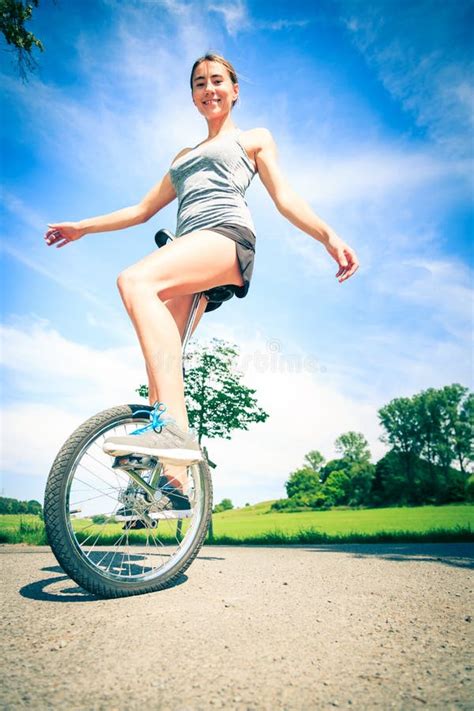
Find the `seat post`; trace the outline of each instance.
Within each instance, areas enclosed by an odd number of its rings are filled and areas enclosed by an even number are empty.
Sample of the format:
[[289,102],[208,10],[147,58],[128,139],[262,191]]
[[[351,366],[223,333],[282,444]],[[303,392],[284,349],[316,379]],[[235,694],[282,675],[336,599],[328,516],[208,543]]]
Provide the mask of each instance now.
[[193,299],[187,322],[185,328],[182,340],[182,355],[184,359],[184,357],[186,348],[190,338],[195,320],[199,304],[202,295],[202,291],[201,293],[196,293],[193,295]]

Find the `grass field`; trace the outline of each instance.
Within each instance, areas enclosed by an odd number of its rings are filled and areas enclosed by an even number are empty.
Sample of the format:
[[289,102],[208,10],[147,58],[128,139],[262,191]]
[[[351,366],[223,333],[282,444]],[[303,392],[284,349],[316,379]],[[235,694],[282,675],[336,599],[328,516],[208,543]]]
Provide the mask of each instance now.
[[[244,508],[213,514],[214,544],[267,544],[366,542],[401,541],[460,541],[473,540],[474,505],[460,504],[436,507],[393,508],[353,510],[341,509],[319,512],[275,513],[270,510],[271,501]],[[0,543],[14,543],[23,542],[42,546],[47,543],[42,521],[35,515],[0,515]],[[108,535],[104,543],[114,541],[122,532],[121,524],[108,524],[106,529],[96,526],[88,529],[87,534],[102,531]],[[161,540],[173,539],[174,523],[166,522],[165,535],[160,534]],[[130,532],[131,542],[141,543],[146,539],[143,532]],[[78,531],[91,523],[87,520],[77,520],[75,526]]]
[[214,535],[231,535],[236,537],[260,534],[275,530],[291,534],[310,528],[331,535],[346,535],[352,533],[373,534],[382,531],[396,531],[401,530],[420,533],[439,528],[452,529],[459,526],[472,528],[474,521],[474,505],[425,506],[409,508],[353,509],[335,509],[327,511],[310,511],[290,513],[277,513],[270,510],[272,500],[250,507],[214,514]]

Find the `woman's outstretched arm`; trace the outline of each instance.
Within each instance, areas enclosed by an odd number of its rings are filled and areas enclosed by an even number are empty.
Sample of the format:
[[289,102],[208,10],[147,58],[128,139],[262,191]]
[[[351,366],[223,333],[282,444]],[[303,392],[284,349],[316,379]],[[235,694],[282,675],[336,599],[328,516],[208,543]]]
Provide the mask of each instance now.
[[71,242],[79,239],[86,234],[124,229],[145,222],[160,210],[176,198],[176,194],[168,172],[143,198],[138,204],[115,211],[104,215],[98,216],[75,222],[48,223],[48,229],[45,235],[46,244],[61,247]]
[[294,191],[281,171],[277,161],[277,151],[275,142],[269,130],[261,127],[259,138],[260,147],[257,151],[255,156],[260,177],[280,213],[297,227],[322,243],[340,267],[336,275],[340,282],[350,277],[357,269],[359,265],[355,252],[341,239],[331,227],[315,214],[306,201]]

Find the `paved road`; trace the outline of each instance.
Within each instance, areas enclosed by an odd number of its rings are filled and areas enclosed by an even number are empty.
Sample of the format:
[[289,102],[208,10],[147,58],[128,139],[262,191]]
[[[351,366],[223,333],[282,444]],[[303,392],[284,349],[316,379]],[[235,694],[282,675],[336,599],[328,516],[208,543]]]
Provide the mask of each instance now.
[[473,546],[457,544],[397,545],[278,547],[205,547],[177,586],[159,593],[117,600],[97,600],[82,591],[62,573],[48,548],[0,546],[3,587],[3,622],[7,630],[2,636],[3,681],[1,702],[4,709],[131,710],[197,711],[211,709],[291,711],[340,708],[345,709],[472,709],[472,627],[469,595],[472,591]]

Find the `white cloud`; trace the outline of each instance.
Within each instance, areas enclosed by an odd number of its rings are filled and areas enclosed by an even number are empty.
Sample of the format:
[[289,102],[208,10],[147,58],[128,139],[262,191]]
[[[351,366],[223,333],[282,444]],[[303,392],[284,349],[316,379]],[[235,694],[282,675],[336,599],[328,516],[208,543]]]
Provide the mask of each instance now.
[[465,25],[469,23],[468,4],[461,2],[442,3],[431,0],[420,0],[415,3],[361,3],[356,0],[340,0],[341,17],[354,43],[369,64],[377,73],[384,86],[406,111],[414,116],[419,126],[427,127],[432,139],[442,148],[447,156],[472,156],[472,131],[474,127],[474,91],[469,83],[473,65],[469,34],[465,32]]
[[[240,504],[260,498],[269,498],[283,495],[283,483],[291,470],[300,465],[306,452],[318,448],[328,458],[334,456],[333,440],[347,429],[361,430],[370,441],[374,458],[381,457],[385,449],[377,439],[379,432],[374,403],[352,400],[334,388],[317,361],[290,342],[283,344],[257,336],[240,343],[240,365],[248,385],[256,388],[258,403],[271,415],[266,423],[253,425],[248,432],[236,432],[230,441],[212,441],[208,443],[210,456],[218,465],[215,476],[216,497],[224,497],[230,490],[235,503]],[[67,340],[46,322],[25,322],[2,330],[3,364],[10,376],[9,387],[16,394],[15,401],[3,407],[3,417],[9,432],[3,443],[4,469],[13,473],[45,476],[59,447],[79,424],[97,411],[126,402],[140,402],[133,390],[144,380],[138,348],[99,350]],[[213,334],[222,337],[225,332],[233,343],[232,332],[224,326],[211,329]],[[24,446],[25,431],[28,433],[28,447]]]
[[[45,480],[56,455],[60,448],[72,433],[87,417],[80,411],[52,405],[29,402],[17,402],[2,408],[1,414],[2,426],[1,449],[1,471],[18,475],[37,476]],[[23,498],[30,498],[27,491]]]
[[459,343],[465,346],[468,354],[471,341],[473,318],[472,306],[473,302],[473,274],[467,265],[456,259],[439,259],[432,257],[416,257],[380,267],[372,282],[374,290],[383,294],[392,293],[396,287],[397,297],[414,305],[426,307],[429,311],[432,322],[437,322]]
[[376,205],[387,200],[400,199],[404,197],[407,201],[412,199],[414,190],[428,190],[430,185],[437,184],[442,180],[467,175],[470,167],[469,162],[463,159],[448,161],[436,156],[429,148],[423,151],[414,149],[408,145],[392,146],[386,142],[374,143],[366,143],[347,150],[343,155],[335,151],[327,152],[322,148],[313,150],[318,159],[313,161],[307,152],[295,146],[289,151],[285,145],[285,162],[288,166],[291,181],[301,194],[326,207],[342,206],[351,203],[357,203],[359,207],[365,204]]
[[143,360],[138,345],[118,348],[97,349],[66,339],[45,320],[24,317],[12,325],[0,326],[0,338],[2,345],[0,356],[2,365],[7,370],[9,378],[9,392],[22,400],[28,395],[34,401],[40,400],[85,415],[97,409],[136,398],[134,389],[143,382],[145,375]]
[[238,33],[249,32],[256,32],[260,30],[278,31],[291,29],[293,27],[306,27],[311,21],[310,19],[292,20],[285,18],[280,18],[273,20],[261,20],[252,17],[247,3],[242,0],[238,0],[232,3],[227,2],[218,4],[210,3],[207,6],[208,11],[220,14],[224,23],[227,33],[234,38]]
[[238,32],[242,32],[250,29],[252,25],[249,14],[247,4],[241,0],[236,1],[238,2],[231,3],[219,4],[209,3],[207,7],[210,12],[214,12],[221,15],[226,28],[227,33],[231,36],[235,36]]

